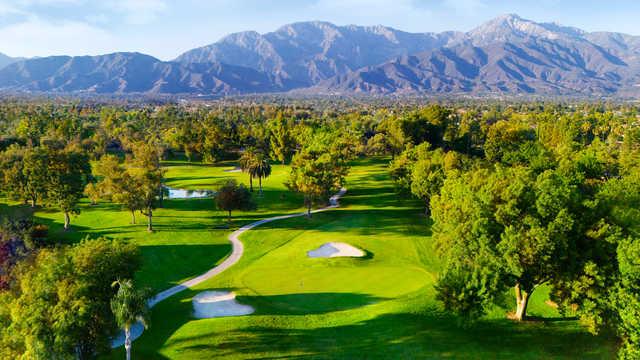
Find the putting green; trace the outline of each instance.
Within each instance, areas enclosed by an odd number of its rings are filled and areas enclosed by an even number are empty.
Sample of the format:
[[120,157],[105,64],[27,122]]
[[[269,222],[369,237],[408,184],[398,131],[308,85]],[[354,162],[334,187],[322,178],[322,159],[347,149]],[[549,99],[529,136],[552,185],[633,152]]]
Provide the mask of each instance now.
[[[260,274],[244,276],[242,280],[248,291],[258,296],[280,296],[277,301],[273,301],[271,305],[291,313],[302,314],[307,314],[320,311],[335,311],[352,306],[344,303],[342,294],[357,294],[371,299],[369,303],[361,305],[373,304],[400,296],[417,290],[426,285],[429,278],[421,269],[411,269],[395,267],[357,268],[342,267],[310,268],[293,268],[282,267],[278,268],[255,268]],[[337,294],[334,298],[323,296],[323,294]],[[314,294],[320,294],[318,298],[314,300]],[[290,296],[293,294],[305,296]]]
[[[434,277],[422,267],[408,265],[398,266],[393,264],[403,264],[394,254],[405,253],[411,249],[409,245],[398,241],[382,231],[380,236],[373,236],[350,233],[341,228],[343,224],[340,219],[323,225],[313,230],[306,231],[290,240],[285,244],[266,254],[245,268],[239,279],[248,292],[262,296],[272,296],[286,294],[308,294],[307,301],[301,302],[302,296],[289,296],[289,301],[280,300],[272,305],[302,313],[317,311],[320,306],[326,306],[327,311],[340,309],[339,296],[334,300],[325,297],[322,304],[313,300],[313,293],[360,294],[371,298],[373,303],[391,299],[416,291],[432,282]],[[368,256],[361,258],[339,258],[331,259],[307,257],[306,252],[332,240],[337,240],[356,246],[367,251]],[[245,243],[252,243],[253,239],[262,234],[247,234],[242,238]]]

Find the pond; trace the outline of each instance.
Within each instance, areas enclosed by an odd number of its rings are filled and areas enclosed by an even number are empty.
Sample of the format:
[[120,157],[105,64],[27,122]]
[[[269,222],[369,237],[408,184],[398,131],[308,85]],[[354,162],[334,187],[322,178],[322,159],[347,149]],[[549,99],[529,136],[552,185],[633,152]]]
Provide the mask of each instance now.
[[209,190],[189,190],[172,188],[165,186],[164,188],[165,194],[166,199],[186,199],[201,198],[205,198],[212,197],[216,192]]

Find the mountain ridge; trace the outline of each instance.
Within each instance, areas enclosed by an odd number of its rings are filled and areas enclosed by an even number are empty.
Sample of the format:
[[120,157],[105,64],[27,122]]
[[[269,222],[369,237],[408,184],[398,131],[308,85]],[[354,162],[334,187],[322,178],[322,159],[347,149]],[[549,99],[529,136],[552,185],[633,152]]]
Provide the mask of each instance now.
[[555,23],[538,23],[513,14],[505,14],[484,23],[467,32],[411,33],[381,25],[369,26],[350,25],[340,26],[324,21],[301,22],[284,25],[274,31],[262,34],[251,30],[230,34],[214,43],[187,51],[171,61],[162,61],[148,55],[137,53],[116,53],[97,56],[49,57],[18,61],[3,67],[0,55],[0,90],[22,92],[79,92],[125,94],[132,93],[155,94],[224,95],[282,92],[317,94],[359,94],[378,95],[401,94],[477,94],[490,93],[510,95],[528,94],[558,96],[570,95],[595,96],[636,95],[640,81],[640,37],[616,32],[589,32]]
[[22,60],[24,60],[21,58],[14,58],[7,55],[3,53],[0,53],[0,69],[1,69],[12,63]]

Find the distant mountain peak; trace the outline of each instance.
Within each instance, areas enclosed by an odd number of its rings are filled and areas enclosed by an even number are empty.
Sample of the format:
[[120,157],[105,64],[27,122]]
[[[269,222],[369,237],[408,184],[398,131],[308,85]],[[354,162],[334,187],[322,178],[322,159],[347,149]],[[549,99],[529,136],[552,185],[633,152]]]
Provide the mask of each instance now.
[[287,24],[277,29],[274,33],[285,33],[291,36],[299,36],[303,35],[307,32],[318,30],[325,32],[329,31],[334,32],[338,30],[338,26],[330,22],[322,21],[314,20],[316,21],[298,22]]
[[467,33],[475,44],[487,44],[491,42],[501,41],[506,42],[511,41],[515,41],[530,37],[545,38],[543,39],[554,40],[569,36],[574,36],[581,34],[580,30],[574,28],[564,27],[560,25],[551,23],[538,23],[515,14],[505,14],[488,21]]

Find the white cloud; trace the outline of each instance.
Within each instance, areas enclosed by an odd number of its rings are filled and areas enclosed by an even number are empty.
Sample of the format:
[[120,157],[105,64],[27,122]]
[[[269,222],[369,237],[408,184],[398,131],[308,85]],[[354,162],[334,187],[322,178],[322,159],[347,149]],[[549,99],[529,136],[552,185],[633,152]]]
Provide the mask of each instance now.
[[486,6],[486,4],[481,0],[445,0],[444,5],[448,7],[453,9],[459,13],[462,13],[468,15],[472,15]]
[[16,2],[24,6],[42,5],[51,6],[61,6],[79,4],[84,2],[84,0],[20,0]]
[[110,20],[109,16],[103,13],[97,13],[95,14],[90,14],[85,17],[86,21],[92,24],[97,24],[101,25],[108,24]]
[[148,24],[154,21],[161,15],[167,11],[168,7],[167,3],[163,0],[111,0],[103,2],[107,8],[116,12],[124,16],[125,22],[136,25]]
[[13,4],[7,1],[0,1],[0,16],[22,14],[23,12],[20,8]]
[[2,52],[15,56],[24,56],[28,57],[69,54],[83,54],[94,55],[103,53],[114,48],[114,38],[107,32],[83,22],[72,21],[50,22],[33,16],[22,22],[13,24],[0,28],[0,38],[12,40],[3,42]]
[[31,8],[35,6],[50,6],[61,7],[73,5],[78,5],[84,2],[86,0],[0,0],[0,16],[15,15],[33,15],[31,12]]

